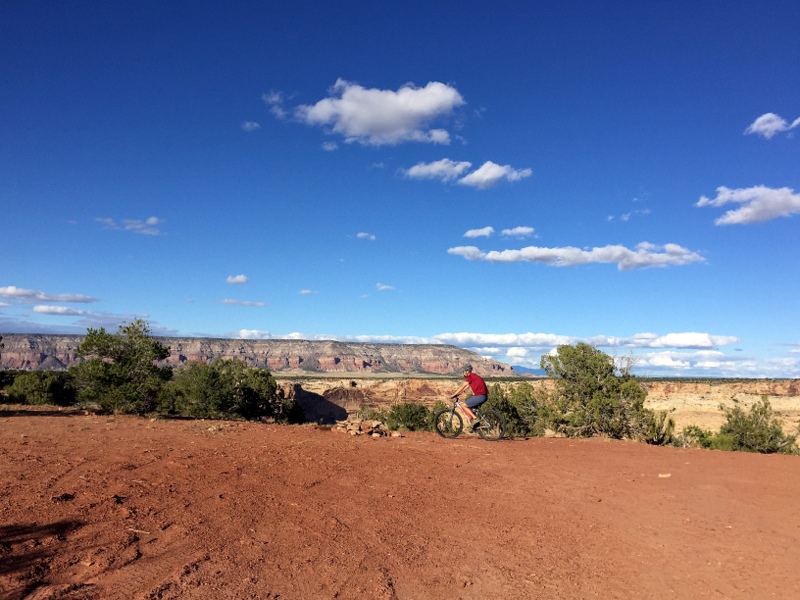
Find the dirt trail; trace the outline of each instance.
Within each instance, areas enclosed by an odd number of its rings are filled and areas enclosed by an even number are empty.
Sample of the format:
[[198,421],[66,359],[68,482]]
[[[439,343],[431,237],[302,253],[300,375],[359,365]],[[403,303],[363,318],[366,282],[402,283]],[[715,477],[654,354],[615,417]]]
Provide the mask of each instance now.
[[90,416],[73,411],[0,406],[0,596],[5,599],[265,599],[364,598],[411,599],[564,598],[800,598],[800,457],[767,456],[655,447],[634,443],[597,440],[535,439],[488,443],[471,437],[448,441],[424,432],[398,438],[356,438],[321,428]]

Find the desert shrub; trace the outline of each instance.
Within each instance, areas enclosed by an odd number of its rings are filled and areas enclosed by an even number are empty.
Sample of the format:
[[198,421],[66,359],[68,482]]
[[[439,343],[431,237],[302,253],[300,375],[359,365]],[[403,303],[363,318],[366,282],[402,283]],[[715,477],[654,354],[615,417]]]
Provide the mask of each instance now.
[[666,445],[671,443],[674,436],[675,424],[673,419],[669,418],[667,411],[653,411],[648,409],[644,409],[639,417],[639,426],[640,430],[638,436],[640,440],[653,445]]
[[542,357],[541,366],[555,383],[550,394],[540,395],[536,406],[527,406],[523,414],[529,417],[534,411],[542,427],[547,427],[570,437],[603,435],[618,439],[625,438],[641,439],[653,443],[667,443],[674,425],[671,420],[644,407],[647,392],[629,372],[629,365],[619,373],[614,358],[587,344],[580,343],[575,346],[562,345],[557,348],[556,352]]
[[430,410],[423,405],[413,403],[405,402],[393,405],[389,410],[385,423],[389,429],[394,430],[402,429],[412,431],[420,431],[429,430],[432,422]]
[[678,447],[691,448],[711,448],[713,439],[715,434],[709,430],[705,430],[696,425],[688,425],[679,433],[673,436],[671,444]]
[[0,371],[0,390],[6,390],[14,381],[17,376],[25,372],[26,371],[8,370]]
[[[487,401],[483,404],[481,408],[493,409],[503,415],[506,425],[506,435],[510,437],[524,437],[532,434],[526,422],[520,414],[519,403],[526,398],[525,393],[529,390],[526,388],[534,389],[527,383],[523,383],[516,387],[510,394],[506,394],[500,385],[496,383],[490,387]],[[520,392],[516,388],[523,388]]]
[[733,408],[720,407],[726,417],[726,421],[721,427],[718,436],[718,443],[730,447],[720,448],[741,451],[765,453],[797,453],[796,435],[789,435],[784,432],[780,422],[774,415],[770,403],[766,396],[762,396],[761,400],[755,403],[748,413],[737,406]]
[[172,369],[168,367],[158,367],[157,362],[166,359],[170,354],[169,349],[153,338],[148,325],[141,319],[121,326],[116,334],[108,334],[104,328],[87,330],[87,335],[78,349],[78,354],[85,358],[85,362],[70,367],[69,372],[73,379],[79,403],[99,407],[102,411],[118,413],[146,413],[155,410],[163,386],[172,376]]
[[243,361],[223,360],[210,364],[192,363],[178,370],[161,395],[158,410],[169,413],[197,418],[241,418],[250,420],[268,418],[283,422],[299,423],[304,420],[302,408],[293,401],[285,399],[270,371],[248,367]]
[[431,409],[431,413],[432,415],[441,410],[448,409],[451,405],[441,400],[436,400],[434,404]]
[[356,414],[357,417],[363,419],[375,420],[384,423],[388,422],[389,415],[389,411],[384,407],[375,408],[368,405],[362,405]]
[[69,375],[65,372],[32,371],[18,374],[11,385],[7,389],[8,398],[10,402],[22,404],[39,405],[51,405],[68,406],[74,404],[76,395]]

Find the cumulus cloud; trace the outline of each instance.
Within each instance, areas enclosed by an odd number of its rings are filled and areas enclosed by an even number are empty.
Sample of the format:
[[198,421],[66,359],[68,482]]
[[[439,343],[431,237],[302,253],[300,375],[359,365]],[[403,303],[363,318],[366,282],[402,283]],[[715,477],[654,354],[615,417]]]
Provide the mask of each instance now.
[[238,338],[243,339],[272,339],[272,335],[268,331],[264,331],[255,329],[241,329],[238,334]]
[[573,345],[581,342],[600,347],[625,348],[661,348],[706,349],[733,344],[739,341],[738,337],[692,332],[669,333],[661,336],[653,333],[640,333],[627,337],[619,337],[604,335],[589,337],[570,336],[548,333],[516,333],[494,334],[463,332],[459,333],[442,333],[432,337],[438,343],[455,345],[461,347],[480,347],[493,346],[503,348],[524,348],[547,349],[562,345]]
[[303,289],[299,291],[300,296],[301,295],[308,295],[316,293],[314,290],[307,289]]
[[376,283],[376,289],[379,291],[392,291],[396,289],[392,286],[380,283]]
[[327,141],[322,144],[322,149],[329,152],[334,151],[338,149],[338,144],[334,142],[328,141]]
[[221,304],[227,305],[231,305],[253,307],[262,307],[266,306],[266,303],[262,302],[249,301],[230,299],[224,299]]
[[752,124],[748,126],[744,133],[746,134],[756,134],[766,139],[770,139],[779,133],[788,131],[800,125],[800,117],[794,120],[791,124],[777,114],[770,112],[759,116]]
[[226,282],[230,284],[245,284],[249,282],[249,278],[243,274],[237,275],[231,275],[227,277]]
[[469,238],[488,237],[492,235],[495,231],[493,227],[488,226],[483,228],[477,229],[473,229],[469,230],[463,234],[463,237]]
[[717,189],[717,196],[713,199],[703,196],[695,205],[699,207],[710,206],[718,207],[728,204],[739,204],[740,208],[730,210],[713,222],[717,225],[746,224],[771,220],[780,217],[787,217],[800,212],[800,194],[789,188],[769,188],[765,186],[758,186],[747,188],[732,189],[722,186]]
[[96,218],[95,221],[101,223],[106,229],[123,230],[142,235],[158,236],[162,233],[158,226],[164,223],[160,218],[153,216],[144,220],[132,219],[124,219],[119,225],[114,219],[108,218]]
[[376,236],[372,234],[365,232],[360,232],[355,236],[359,239],[367,240],[370,241],[374,241],[376,240]]
[[450,181],[456,179],[472,166],[472,163],[465,161],[456,162],[448,158],[444,158],[440,160],[428,163],[421,162],[404,171],[405,175],[409,178],[416,179],[437,179],[443,181]]
[[22,288],[14,286],[0,287],[0,297],[9,298],[23,303],[41,302],[87,303],[98,302],[97,298],[79,294],[52,294],[41,291]]
[[469,260],[505,263],[518,262],[534,262],[559,267],[576,266],[591,263],[617,264],[618,270],[629,270],[637,268],[678,266],[706,261],[701,255],[675,244],[667,244],[663,246],[657,246],[643,241],[634,250],[616,244],[598,248],[584,249],[573,247],[558,247],[552,248],[531,246],[519,249],[484,252],[474,246],[461,246],[448,249],[449,254],[461,256]]
[[421,88],[409,83],[394,91],[366,87],[339,78],[331,89],[329,96],[312,105],[302,105],[296,108],[295,116],[305,124],[329,127],[332,132],[343,136],[347,142],[356,142],[366,145],[394,145],[405,142],[420,142],[448,144],[451,138],[446,130],[428,128],[431,123],[437,119],[450,115],[455,108],[466,103],[454,87],[438,82],[431,82]]
[[534,228],[526,226],[520,226],[512,228],[501,230],[501,236],[512,237],[526,237],[532,235],[534,232]]
[[258,122],[250,121],[246,121],[241,124],[241,129],[246,132],[252,132],[257,130],[261,128],[260,124]]
[[521,169],[515,169],[508,165],[501,166],[491,161],[487,161],[479,168],[458,180],[458,184],[474,187],[478,189],[487,189],[493,187],[502,180],[506,180],[512,182],[517,181],[530,176],[532,172],[531,168]]

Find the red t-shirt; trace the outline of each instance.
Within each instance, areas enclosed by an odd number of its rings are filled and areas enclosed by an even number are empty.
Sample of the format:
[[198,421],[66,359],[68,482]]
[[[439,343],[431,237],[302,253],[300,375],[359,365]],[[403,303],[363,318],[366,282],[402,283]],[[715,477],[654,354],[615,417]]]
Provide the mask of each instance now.
[[470,372],[466,379],[470,386],[474,395],[478,396],[481,395],[488,395],[487,387],[484,380],[473,372]]

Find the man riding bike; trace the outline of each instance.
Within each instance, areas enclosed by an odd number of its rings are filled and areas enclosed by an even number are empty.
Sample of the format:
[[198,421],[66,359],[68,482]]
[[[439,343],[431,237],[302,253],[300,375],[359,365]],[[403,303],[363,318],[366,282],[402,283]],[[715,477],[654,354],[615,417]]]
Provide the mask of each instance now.
[[475,420],[476,416],[472,409],[476,408],[485,402],[488,397],[488,390],[485,382],[481,377],[474,373],[471,365],[467,364],[462,369],[462,374],[465,378],[465,382],[462,385],[450,398],[455,398],[469,387],[474,395],[468,398],[462,406],[463,411],[469,420],[470,425]]

